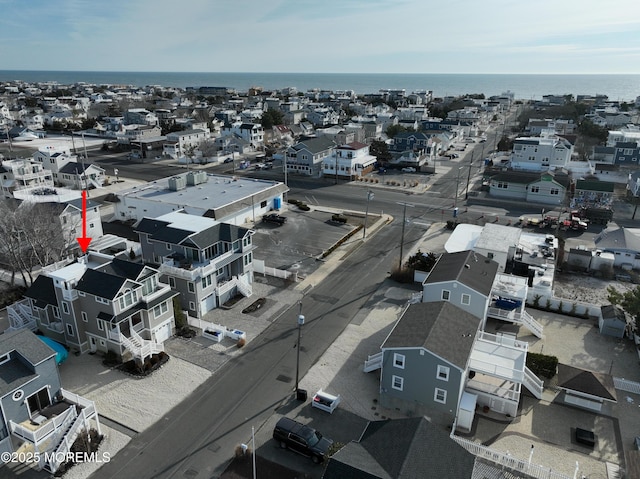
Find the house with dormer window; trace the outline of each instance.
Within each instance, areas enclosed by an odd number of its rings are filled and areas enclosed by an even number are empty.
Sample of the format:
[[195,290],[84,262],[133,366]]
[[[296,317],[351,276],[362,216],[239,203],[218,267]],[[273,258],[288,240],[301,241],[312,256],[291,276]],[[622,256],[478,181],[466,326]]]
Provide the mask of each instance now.
[[159,264],[159,270],[167,280],[170,286],[180,292],[182,307],[189,312],[190,316],[201,318],[209,311],[220,306],[237,294],[251,297],[253,278],[253,255],[252,230],[204,217],[200,217],[177,211],[155,218],[144,218],[136,229],[139,235],[143,259],[146,263]]
[[319,176],[322,171],[324,162],[333,155],[336,145],[330,138],[321,136],[321,137],[306,139],[285,150],[285,167],[288,173],[295,173],[312,176]]
[[39,275],[24,295],[26,299],[7,307],[11,330],[26,328],[40,331],[45,335],[75,351],[81,352],[112,351],[122,358],[135,358],[142,361],[151,355],[163,350],[162,343],[173,334],[174,323],[172,297],[179,295],[169,285],[160,281],[160,272],[154,268],[108,255],[90,252],[74,263]]

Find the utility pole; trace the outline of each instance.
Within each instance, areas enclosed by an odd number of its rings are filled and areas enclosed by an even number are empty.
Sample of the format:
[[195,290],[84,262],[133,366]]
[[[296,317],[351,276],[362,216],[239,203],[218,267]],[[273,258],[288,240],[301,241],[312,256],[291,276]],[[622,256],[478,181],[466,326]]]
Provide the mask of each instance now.
[[400,253],[398,271],[401,271],[402,267],[403,254],[404,242],[404,238],[406,219],[406,207],[414,207],[414,205],[409,203],[403,202],[397,202],[397,204],[403,205],[403,213],[402,230],[401,234]]
[[465,199],[468,199],[469,188],[470,182],[471,171],[473,162],[474,152],[472,149],[471,156],[471,157],[469,165],[468,175],[465,193]]
[[374,198],[374,193],[370,190],[368,190],[367,195],[367,202],[366,206],[365,219],[363,233],[363,241],[366,237],[367,223],[368,218],[368,214],[369,204],[370,200]]
[[296,373],[295,390],[297,399],[299,399],[299,372],[300,352],[301,328],[304,323],[305,318],[302,314],[302,301],[299,301],[299,313],[297,321],[298,331],[297,349],[296,368]]
[[462,166],[458,168],[456,182],[456,188],[454,200],[454,210],[457,206],[457,202],[459,191],[460,172],[463,167],[464,169],[464,166]]

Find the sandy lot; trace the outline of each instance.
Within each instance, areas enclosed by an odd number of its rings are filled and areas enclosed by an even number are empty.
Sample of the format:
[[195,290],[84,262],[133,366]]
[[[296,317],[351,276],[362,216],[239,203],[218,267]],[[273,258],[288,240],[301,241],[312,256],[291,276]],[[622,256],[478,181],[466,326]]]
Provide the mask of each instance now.
[[555,279],[554,290],[556,297],[569,299],[577,301],[603,305],[610,304],[607,298],[608,294],[606,289],[610,286],[621,292],[625,292],[635,288],[636,284],[616,281],[609,281],[584,275],[574,274],[558,274]]

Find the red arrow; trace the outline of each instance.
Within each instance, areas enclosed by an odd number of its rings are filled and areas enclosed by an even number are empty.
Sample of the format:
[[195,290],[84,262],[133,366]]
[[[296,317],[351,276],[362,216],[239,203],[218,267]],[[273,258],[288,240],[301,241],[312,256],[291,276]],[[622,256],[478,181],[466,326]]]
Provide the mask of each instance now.
[[87,238],[86,235],[86,191],[82,191],[82,237],[76,238],[81,249],[83,253],[87,253],[86,252],[92,239],[91,237]]

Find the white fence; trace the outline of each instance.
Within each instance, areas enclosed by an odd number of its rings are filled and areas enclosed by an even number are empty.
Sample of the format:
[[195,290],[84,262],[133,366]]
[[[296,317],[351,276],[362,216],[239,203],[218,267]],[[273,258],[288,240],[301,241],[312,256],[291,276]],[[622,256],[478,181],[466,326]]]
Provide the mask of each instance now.
[[[575,473],[573,478],[544,466],[531,463],[471,441],[452,435],[452,439],[468,451],[476,456],[512,470],[524,473],[534,478],[541,479],[575,479],[576,475]],[[576,473],[578,469],[576,466]]]
[[[565,298],[558,298],[554,296],[538,295],[537,300],[537,304],[539,308],[548,308],[551,312],[568,313],[579,315],[598,316],[601,314],[600,306],[595,304],[577,301]],[[536,298],[536,295],[529,294],[527,298],[527,304],[533,306]]]
[[632,393],[640,395],[640,383],[628,380],[622,378],[614,377],[613,379],[615,388],[623,391]]
[[255,273],[257,273],[283,279],[289,279],[293,281],[298,281],[298,276],[297,272],[288,271],[266,266],[264,260],[253,259],[253,268]]

